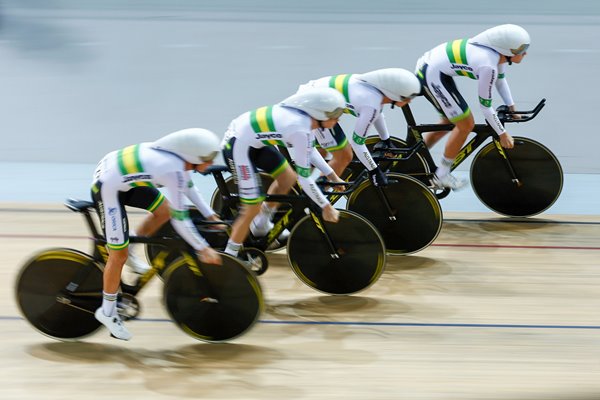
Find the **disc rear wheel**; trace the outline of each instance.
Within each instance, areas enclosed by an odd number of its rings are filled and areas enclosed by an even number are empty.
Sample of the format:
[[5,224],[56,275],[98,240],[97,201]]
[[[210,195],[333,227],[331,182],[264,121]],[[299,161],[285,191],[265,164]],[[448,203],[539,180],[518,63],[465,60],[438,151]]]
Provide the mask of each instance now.
[[94,318],[94,312],[102,304],[102,271],[90,256],[75,250],[67,249],[52,249],[38,254],[31,259],[22,267],[16,282],[16,300],[23,316],[36,329],[45,335],[59,340],[73,340],[92,334],[102,325]]

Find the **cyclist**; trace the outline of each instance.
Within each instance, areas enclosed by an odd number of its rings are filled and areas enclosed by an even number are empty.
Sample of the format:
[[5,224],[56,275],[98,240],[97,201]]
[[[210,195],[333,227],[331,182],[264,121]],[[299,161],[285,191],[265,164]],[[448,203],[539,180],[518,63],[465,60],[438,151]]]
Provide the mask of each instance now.
[[[210,166],[220,149],[219,140],[214,133],[204,129],[193,128],[177,131],[152,142],[129,146],[123,149],[109,153],[100,161],[95,171],[92,186],[92,196],[106,236],[108,251],[108,257],[103,276],[103,297],[102,306],[95,311],[95,318],[108,328],[112,336],[124,340],[129,340],[132,336],[123,324],[117,312],[116,306],[122,268],[128,257],[129,234],[127,216],[125,206],[140,208],[156,213],[165,202],[165,198],[155,187],[164,186],[170,209],[171,222],[177,233],[196,250],[201,261],[210,264],[221,264],[220,255],[211,248],[198,232],[189,217],[183,198],[191,193],[189,171],[203,171]],[[164,215],[158,215],[155,221],[146,224],[146,230],[157,229],[164,221]],[[190,200],[199,202],[192,193]]]
[[[314,129],[334,127],[346,107],[344,97],[332,88],[318,88],[296,94],[273,106],[267,106],[242,114],[231,122],[222,142],[223,155],[238,187],[240,200],[242,204],[240,212],[233,224],[230,238],[224,252],[236,257],[250,229],[255,236],[265,236],[272,226],[271,219],[277,208],[277,203],[262,203],[265,198],[257,172],[258,168],[270,174],[275,180],[268,189],[268,194],[287,194],[297,181],[308,196],[322,208],[324,220],[336,223],[340,214],[328,201],[311,177],[311,163],[328,176],[331,181],[342,182],[339,178],[323,159],[314,146]],[[290,155],[295,165],[296,174],[283,155],[275,146],[291,148]]]
[[399,68],[390,68],[377,70],[362,74],[344,74],[325,77],[311,81],[299,87],[299,93],[305,90],[316,87],[331,87],[343,94],[348,105],[347,113],[358,118],[357,119],[349,146],[348,139],[339,124],[335,125],[333,129],[327,130],[321,128],[315,131],[315,136],[321,147],[331,153],[333,158],[329,163],[337,174],[341,175],[352,159],[352,149],[361,162],[370,172],[371,178],[374,184],[386,184],[386,178],[373,159],[364,142],[369,129],[373,125],[382,140],[375,145],[375,149],[389,148],[393,147],[382,110],[385,104],[402,107],[421,92],[421,84],[417,78],[412,72]]
[[[478,81],[478,91],[480,107],[487,121],[500,137],[501,145],[506,148],[512,148],[515,142],[499,120],[492,105],[492,88],[495,86],[505,104],[514,111],[514,103],[505,74],[507,64],[520,63],[526,55],[530,42],[530,36],[525,29],[516,25],[506,24],[491,28],[469,39],[454,40],[440,45],[427,52],[417,61],[416,72],[423,86],[425,95],[442,116],[442,123],[453,123],[454,127],[449,136],[440,165],[435,172],[432,184],[436,187],[458,189],[465,185],[466,181],[459,180],[450,174],[452,165],[474,124],[474,119],[469,107],[457,89],[453,76],[465,76]],[[431,147],[449,132],[433,132],[425,137],[426,146]]]

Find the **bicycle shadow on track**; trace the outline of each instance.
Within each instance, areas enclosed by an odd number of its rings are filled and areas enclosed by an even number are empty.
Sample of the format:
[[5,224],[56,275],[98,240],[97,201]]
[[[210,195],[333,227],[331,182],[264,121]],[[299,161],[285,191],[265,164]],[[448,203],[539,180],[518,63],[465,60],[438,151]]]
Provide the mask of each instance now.
[[484,220],[470,220],[444,221],[443,228],[437,240],[438,243],[481,244],[490,244],[509,239],[517,243],[529,242],[533,236],[537,242],[550,241],[556,241],[556,237],[562,235],[572,235],[576,232],[588,232],[593,231],[594,227],[589,225],[574,224],[566,222],[532,218],[506,218],[500,217],[496,219]]
[[[28,353],[38,359],[65,364],[72,364],[76,368],[86,364],[106,364],[106,368],[113,369],[113,364],[121,364],[129,370],[129,377],[135,381],[141,377],[147,390],[170,396],[193,398],[229,398],[233,395],[244,398],[244,391],[250,392],[267,390],[291,398],[302,397],[297,388],[291,389],[281,385],[267,385],[256,379],[256,370],[267,368],[270,364],[279,362],[285,358],[284,354],[272,348],[262,346],[227,343],[214,344],[202,343],[182,346],[171,349],[154,350],[140,347],[132,348],[117,345],[83,342],[54,342],[33,345],[28,347]],[[107,370],[99,367],[98,371],[102,373]],[[215,380],[221,383],[215,385]]]
[[292,301],[268,301],[266,308],[265,313],[283,319],[289,319],[289,317],[299,318],[310,318],[316,316],[322,320],[322,315],[338,316],[346,313],[367,312],[377,308],[380,302],[378,299],[353,295],[354,296],[324,296],[314,296]]

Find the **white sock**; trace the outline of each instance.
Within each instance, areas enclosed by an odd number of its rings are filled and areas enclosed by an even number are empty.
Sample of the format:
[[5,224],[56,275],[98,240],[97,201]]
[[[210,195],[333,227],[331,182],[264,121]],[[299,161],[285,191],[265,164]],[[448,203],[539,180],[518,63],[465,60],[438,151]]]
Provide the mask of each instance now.
[[225,253],[235,257],[237,257],[238,253],[242,246],[242,244],[236,243],[229,240],[224,251]]
[[440,178],[445,176],[449,174],[450,172],[451,167],[454,161],[453,159],[449,159],[445,157],[442,157],[440,165],[437,169],[435,173]]
[[118,293],[110,294],[103,291],[103,297],[102,306],[103,314],[106,316],[112,316],[116,314],[116,310],[117,300]]
[[261,210],[257,216],[255,217],[253,221],[255,225],[261,227],[265,225],[269,222],[270,222],[273,216],[277,209],[278,208],[272,208],[263,203],[261,206]]

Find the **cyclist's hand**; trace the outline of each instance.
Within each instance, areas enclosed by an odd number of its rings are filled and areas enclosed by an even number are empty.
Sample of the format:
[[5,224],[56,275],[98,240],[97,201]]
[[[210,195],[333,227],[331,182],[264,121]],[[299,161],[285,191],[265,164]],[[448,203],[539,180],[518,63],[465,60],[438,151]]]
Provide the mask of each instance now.
[[323,217],[326,221],[334,223],[337,223],[339,219],[339,211],[336,209],[330,204],[328,204],[322,209],[323,213]]
[[371,181],[374,186],[387,186],[388,182],[386,175],[383,173],[379,167],[376,167],[376,168],[370,171],[369,172],[369,176]]
[[[335,172],[334,172],[327,176],[328,181],[336,183],[345,183],[345,181],[340,178]],[[333,187],[334,191],[343,191],[345,190],[345,186],[343,185],[336,185],[334,186]]]
[[514,146],[514,140],[511,135],[506,132],[505,132],[499,136],[502,147],[506,148],[507,149],[512,149]]
[[[210,224],[212,225],[208,225],[208,229],[211,230],[218,230],[223,231],[227,230],[228,226],[227,224]],[[205,219],[209,220],[207,221],[216,222],[223,222],[219,217],[217,214],[214,214]]]
[[[523,117],[519,114],[510,114],[510,118],[512,118],[514,120],[519,120]],[[510,112],[511,110],[512,112],[516,111],[515,106],[513,105],[508,107]]]
[[197,252],[199,258],[201,262],[208,264],[212,264],[221,265],[222,263],[221,257],[219,253],[212,248],[211,247],[207,247],[202,250]]

